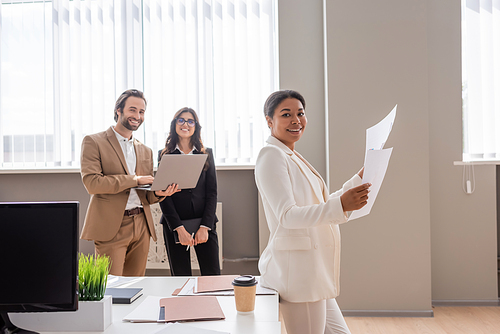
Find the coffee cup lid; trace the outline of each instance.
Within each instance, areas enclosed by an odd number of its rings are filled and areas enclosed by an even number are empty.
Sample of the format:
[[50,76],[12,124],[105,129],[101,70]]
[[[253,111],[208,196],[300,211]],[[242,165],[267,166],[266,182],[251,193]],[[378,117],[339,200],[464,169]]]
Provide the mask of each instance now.
[[254,276],[250,275],[244,275],[238,277],[233,280],[232,285],[237,286],[253,286],[257,284],[257,281]]

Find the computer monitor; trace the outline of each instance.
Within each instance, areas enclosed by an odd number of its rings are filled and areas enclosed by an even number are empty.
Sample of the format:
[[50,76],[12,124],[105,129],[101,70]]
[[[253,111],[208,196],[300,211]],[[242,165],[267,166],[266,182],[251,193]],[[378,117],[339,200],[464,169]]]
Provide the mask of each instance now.
[[[3,322],[0,318],[0,333],[9,333],[16,327],[9,321],[8,312],[41,312],[76,311],[78,307],[78,232],[79,202],[0,202],[0,312]],[[34,333],[25,330],[24,333]],[[23,333],[19,329],[16,333]]]

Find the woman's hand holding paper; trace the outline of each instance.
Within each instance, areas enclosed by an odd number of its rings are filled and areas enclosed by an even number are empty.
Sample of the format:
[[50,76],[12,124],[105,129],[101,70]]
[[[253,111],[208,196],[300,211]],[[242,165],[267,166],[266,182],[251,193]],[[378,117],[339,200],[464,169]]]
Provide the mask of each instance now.
[[368,197],[368,193],[370,192],[369,188],[371,185],[370,183],[366,183],[359,186],[350,189],[341,195],[341,201],[344,212],[356,210],[360,209],[367,204]]

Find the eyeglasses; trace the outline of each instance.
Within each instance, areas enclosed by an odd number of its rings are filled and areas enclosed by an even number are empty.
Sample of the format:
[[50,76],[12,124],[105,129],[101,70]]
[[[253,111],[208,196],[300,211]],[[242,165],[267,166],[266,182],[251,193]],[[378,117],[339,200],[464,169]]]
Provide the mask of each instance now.
[[183,124],[187,122],[187,123],[189,127],[194,127],[196,123],[196,121],[192,119],[189,119],[187,120],[183,118],[178,118],[176,123],[180,126],[185,125]]

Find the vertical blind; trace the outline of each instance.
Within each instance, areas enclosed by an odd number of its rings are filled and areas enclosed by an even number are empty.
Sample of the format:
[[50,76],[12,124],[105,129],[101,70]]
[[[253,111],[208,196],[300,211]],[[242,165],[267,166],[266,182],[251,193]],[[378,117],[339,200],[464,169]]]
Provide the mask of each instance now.
[[0,72],[0,144],[3,149],[0,159],[0,168],[15,168],[78,167],[81,141],[84,135],[101,131],[114,124],[113,111],[115,100],[127,88],[143,89],[148,103],[144,123],[134,135],[156,152],[164,146],[173,115],[180,108],[188,106],[198,111],[205,145],[213,148],[217,164],[253,164],[268,134],[262,110],[265,98],[278,87],[276,39],[275,0],[91,0],[3,1],[0,6]]
[[462,0],[462,77],[463,115],[463,161],[500,160],[500,155],[500,26],[500,0]]

